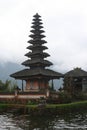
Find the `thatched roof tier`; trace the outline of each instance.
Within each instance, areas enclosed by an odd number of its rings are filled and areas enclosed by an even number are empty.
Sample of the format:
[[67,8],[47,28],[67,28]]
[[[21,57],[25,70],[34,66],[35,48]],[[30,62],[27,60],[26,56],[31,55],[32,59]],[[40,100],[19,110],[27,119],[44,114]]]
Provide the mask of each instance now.
[[52,70],[39,68],[34,68],[36,69],[25,69],[15,73],[11,75],[10,76],[16,79],[25,79],[23,80],[31,79],[35,78],[35,77],[39,79],[42,78],[53,79],[57,79],[63,76],[61,73],[56,72]]
[[34,25],[33,25],[30,27],[36,30],[39,30],[43,28],[43,26],[39,25],[40,26]]
[[30,52],[26,54],[25,55],[25,56],[30,57],[38,57],[36,56],[45,58],[51,55],[48,54],[48,53],[37,51],[33,52]]
[[33,50],[34,49],[38,49],[42,50],[49,49],[45,46],[42,46],[37,44],[33,46],[32,45],[27,47],[27,49]]
[[45,37],[47,37],[39,33],[35,34],[32,34],[28,36],[35,39],[37,38],[41,38],[40,39]]
[[85,71],[80,68],[76,68],[64,74],[65,76],[70,77],[87,77],[87,72]]
[[40,44],[40,45],[48,42],[44,40],[39,39],[41,38],[35,38],[37,39],[29,40],[28,43],[36,45],[34,44]]
[[41,23],[42,19],[36,19],[38,18],[35,19],[34,17],[33,21]]
[[39,66],[37,65],[42,66],[49,66],[53,64],[49,61],[41,59],[35,59],[33,60],[26,60],[26,61],[22,63],[22,65],[29,66]]
[[40,34],[46,32],[43,30],[32,30],[29,32],[31,32],[35,34]]

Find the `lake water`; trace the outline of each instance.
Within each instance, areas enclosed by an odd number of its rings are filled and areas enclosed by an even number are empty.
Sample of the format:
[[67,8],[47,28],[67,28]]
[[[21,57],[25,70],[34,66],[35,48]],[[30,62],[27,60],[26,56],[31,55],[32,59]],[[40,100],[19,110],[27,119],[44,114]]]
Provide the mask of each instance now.
[[0,114],[0,130],[87,130],[87,113],[81,114],[77,114],[71,115],[73,114],[67,114],[63,116],[58,116],[42,117],[31,117],[28,115],[14,115],[10,113],[2,113],[4,114]]

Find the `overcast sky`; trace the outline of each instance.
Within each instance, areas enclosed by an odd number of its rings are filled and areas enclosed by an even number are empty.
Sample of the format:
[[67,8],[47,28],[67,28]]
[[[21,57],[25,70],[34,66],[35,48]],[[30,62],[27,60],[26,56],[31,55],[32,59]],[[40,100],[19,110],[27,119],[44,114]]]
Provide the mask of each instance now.
[[60,72],[64,72],[68,70],[72,69],[76,67],[80,67],[84,69],[85,70],[87,70],[87,0],[0,0],[0,62],[3,63],[9,61],[15,62],[20,64],[28,58],[23,55],[27,53],[27,49],[26,48],[28,45],[27,41],[29,40],[28,34],[30,36],[31,24],[33,17],[33,15],[37,13],[42,16],[43,24],[45,32],[46,38],[43,40],[47,40],[47,44],[45,44],[50,49],[46,50],[51,56],[47,59],[54,63],[53,69],[58,71]]

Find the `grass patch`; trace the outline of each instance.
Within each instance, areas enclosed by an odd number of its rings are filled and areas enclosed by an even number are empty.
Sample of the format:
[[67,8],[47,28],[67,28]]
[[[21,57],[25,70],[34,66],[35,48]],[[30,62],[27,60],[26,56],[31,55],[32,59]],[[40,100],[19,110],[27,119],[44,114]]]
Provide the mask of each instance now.
[[87,111],[87,101],[79,101],[81,102],[77,102],[66,104],[49,104],[45,107],[49,110],[52,110],[57,113],[61,113],[59,114],[63,113],[67,113],[80,112],[82,111],[83,112]]
[[87,105],[87,101],[78,101],[80,102],[76,102],[65,104],[48,104],[47,103],[46,108],[50,108],[63,107],[68,107],[81,106]]
[[37,105],[36,104],[34,105],[18,104],[0,104],[0,111],[3,110],[4,112],[5,109],[14,108],[27,108],[29,111],[29,113],[33,113],[37,114],[40,113],[41,114],[42,113],[51,115],[49,114],[66,114],[67,113],[80,112],[78,111],[83,112],[87,112],[87,101],[78,101],[80,102],[76,102],[65,104],[46,104],[46,106],[44,107],[40,107]]

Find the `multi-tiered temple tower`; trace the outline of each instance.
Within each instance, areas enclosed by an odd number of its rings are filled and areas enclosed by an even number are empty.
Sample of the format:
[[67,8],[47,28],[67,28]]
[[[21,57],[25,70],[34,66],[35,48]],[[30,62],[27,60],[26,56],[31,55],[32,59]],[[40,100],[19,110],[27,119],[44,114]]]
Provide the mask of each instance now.
[[49,53],[44,52],[44,50],[49,49],[43,44],[48,43],[42,38],[46,37],[42,34],[45,32],[41,29],[43,28],[42,23],[40,18],[41,16],[37,14],[33,16],[34,18],[32,24],[33,24],[32,27],[32,31],[31,29],[32,34],[28,36],[32,39],[28,41],[29,45],[27,48],[29,51],[27,54],[24,55],[28,57],[28,60],[27,60],[21,64],[24,65],[28,68],[15,73],[10,76],[16,79],[21,79],[22,81],[24,80],[26,81],[26,85],[25,90],[28,91],[34,91],[47,90],[49,87],[49,80],[57,79],[61,77],[62,75],[62,74],[51,70],[46,68],[47,67],[51,66],[52,64],[51,62],[45,59],[46,58],[51,55],[47,54]]

